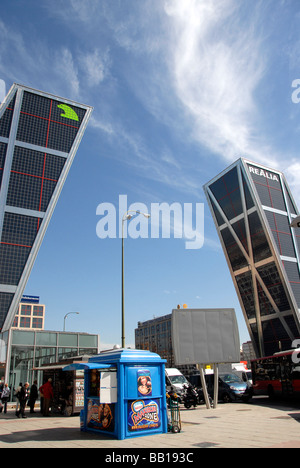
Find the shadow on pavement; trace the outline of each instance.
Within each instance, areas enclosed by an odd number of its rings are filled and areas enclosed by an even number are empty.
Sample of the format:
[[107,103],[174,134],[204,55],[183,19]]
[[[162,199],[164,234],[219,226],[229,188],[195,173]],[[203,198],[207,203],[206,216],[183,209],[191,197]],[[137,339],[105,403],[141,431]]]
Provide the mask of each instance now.
[[258,406],[268,407],[274,409],[287,412],[288,411],[296,411],[294,410],[300,409],[300,404],[299,399],[294,398],[286,399],[278,398],[277,400],[276,398],[270,399],[270,398],[266,396],[267,397],[254,396],[250,404]]
[[105,435],[95,434],[80,431],[80,428],[74,428],[66,427],[64,428],[49,428],[45,429],[31,430],[17,431],[10,434],[0,435],[0,441],[7,444],[12,443],[12,444],[29,442],[31,443],[35,441],[37,442],[48,441],[46,442],[65,441],[77,441],[81,440],[85,441],[100,440],[116,440]]

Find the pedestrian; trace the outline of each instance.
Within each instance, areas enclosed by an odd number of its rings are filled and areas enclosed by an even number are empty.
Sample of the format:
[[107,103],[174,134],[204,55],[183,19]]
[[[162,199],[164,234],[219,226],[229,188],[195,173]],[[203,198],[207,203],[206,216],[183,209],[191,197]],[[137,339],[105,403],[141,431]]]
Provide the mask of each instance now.
[[16,416],[19,410],[20,404],[19,398],[22,387],[23,386],[21,382],[20,382],[18,387],[16,389],[14,393],[14,395],[16,398]]
[[51,404],[51,400],[52,400],[54,396],[52,384],[52,380],[50,377],[47,382],[39,388],[39,390],[43,396],[44,400],[43,405],[43,415],[45,416],[49,416],[49,409]]
[[34,413],[34,409],[36,401],[38,397],[37,380],[35,380],[31,387],[30,391],[30,395],[29,398],[28,405],[30,408],[30,413]]
[[21,389],[19,395],[20,409],[17,413],[17,415],[19,418],[21,414],[22,416],[22,418],[26,418],[25,411],[26,403],[28,399],[29,395],[29,384],[27,381],[24,386]]
[[4,383],[1,379],[0,384],[0,413],[2,412],[3,408],[3,406],[1,398],[2,392],[4,388]]
[[0,409],[0,413],[2,413],[3,408],[4,410],[5,415],[7,412],[7,402],[9,401],[10,395],[11,392],[9,387],[7,383],[5,383],[4,387],[0,396],[3,405]]

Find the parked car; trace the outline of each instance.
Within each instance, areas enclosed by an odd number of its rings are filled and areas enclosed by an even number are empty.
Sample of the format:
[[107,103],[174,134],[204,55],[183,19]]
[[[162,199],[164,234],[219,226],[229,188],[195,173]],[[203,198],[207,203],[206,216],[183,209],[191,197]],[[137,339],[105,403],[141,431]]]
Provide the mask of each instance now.
[[239,376],[243,381],[249,383],[252,387],[253,383],[252,372],[249,370],[242,370],[244,371],[237,370],[233,370],[233,373]]
[[248,382],[244,382],[237,374],[231,373],[219,374],[219,398],[225,402],[229,402],[239,400],[246,402],[250,401],[253,395],[253,388]]
[[[218,399],[224,402],[230,402],[234,401],[239,400],[246,402],[250,401],[253,395],[253,389],[252,385],[248,382],[244,382],[237,374],[233,373],[219,373],[219,386]],[[208,392],[211,398],[215,397],[214,396],[214,374],[210,374],[205,376],[207,387]],[[197,387],[201,387],[200,374],[196,374],[189,377],[190,382]]]

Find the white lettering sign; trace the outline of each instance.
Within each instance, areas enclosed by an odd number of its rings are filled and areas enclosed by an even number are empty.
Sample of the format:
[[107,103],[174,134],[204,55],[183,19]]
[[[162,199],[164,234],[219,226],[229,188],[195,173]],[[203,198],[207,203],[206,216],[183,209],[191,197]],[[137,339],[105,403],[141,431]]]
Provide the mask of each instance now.
[[249,172],[259,176],[263,177],[267,179],[272,180],[279,182],[279,179],[277,175],[266,171],[262,169],[249,166]]

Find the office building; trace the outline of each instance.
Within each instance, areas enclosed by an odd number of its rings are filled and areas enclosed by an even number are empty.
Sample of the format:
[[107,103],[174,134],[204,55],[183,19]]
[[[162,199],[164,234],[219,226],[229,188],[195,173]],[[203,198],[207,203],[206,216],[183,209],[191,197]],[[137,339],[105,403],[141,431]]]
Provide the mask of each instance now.
[[241,355],[241,361],[247,361],[249,370],[251,367],[251,361],[255,359],[256,357],[256,353],[254,352],[254,348],[252,342],[250,341],[248,341],[242,344]]
[[0,108],[0,331],[4,332],[12,326],[19,303],[36,257],[55,207],[92,111],[91,107],[19,85],[14,84]]
[[93,334],[55,331],[33,330],[21,330],[12,328],[0,335],[0,361],[4,362],[4,380],[9,383],[10,388],[16,388],[21,381],[23,384],[28,381],[32,383],[36,378],[40,386],[42,383],[42,372],[36,369],[43,366],[58,363],[68,358],[83,355],[93,355],[99,353],[99,335]]
[[23,329],[35,329],[44,330],[45,318],[45,305],[40,303],[40,298],[36,296],[23,296],[20,303],[13,323],[12,328]]
[[158,354],[162,359],[166,359],[167,361],[166,367],[174,367],[175,365],[172,343],[171,325],[172,321],[172,313],[164,316],[154,318],[144,322],[138,322],[138,327],[135,331],[135,345],[136,349],[147,350]]
[[[153,318],[153,319],[143,322],[138,322],[138,328],[135,329],[135,345],[136,349],[148,350],[158,354],[162,359],[166,359],[166,367],[178,367],[184,375],[192,374],[195,370],[195,365],[176,365],[172,340],[172,313],[167,315]],[[185,304],[182,309],[186,308]],[[179,305],[177,309],[181,308]]]
[[[248,329],[257,357],[270,355],[281,350],[290,349],[294,340],[299,339],[300,333],[299,311],[300,303],[300,232],[289,226],[299,213],[288,185],[283,173],[244,159],[240,159],[204,186],[204,189],[227,261]],[[216,283],[223,280],[212,278]]]

